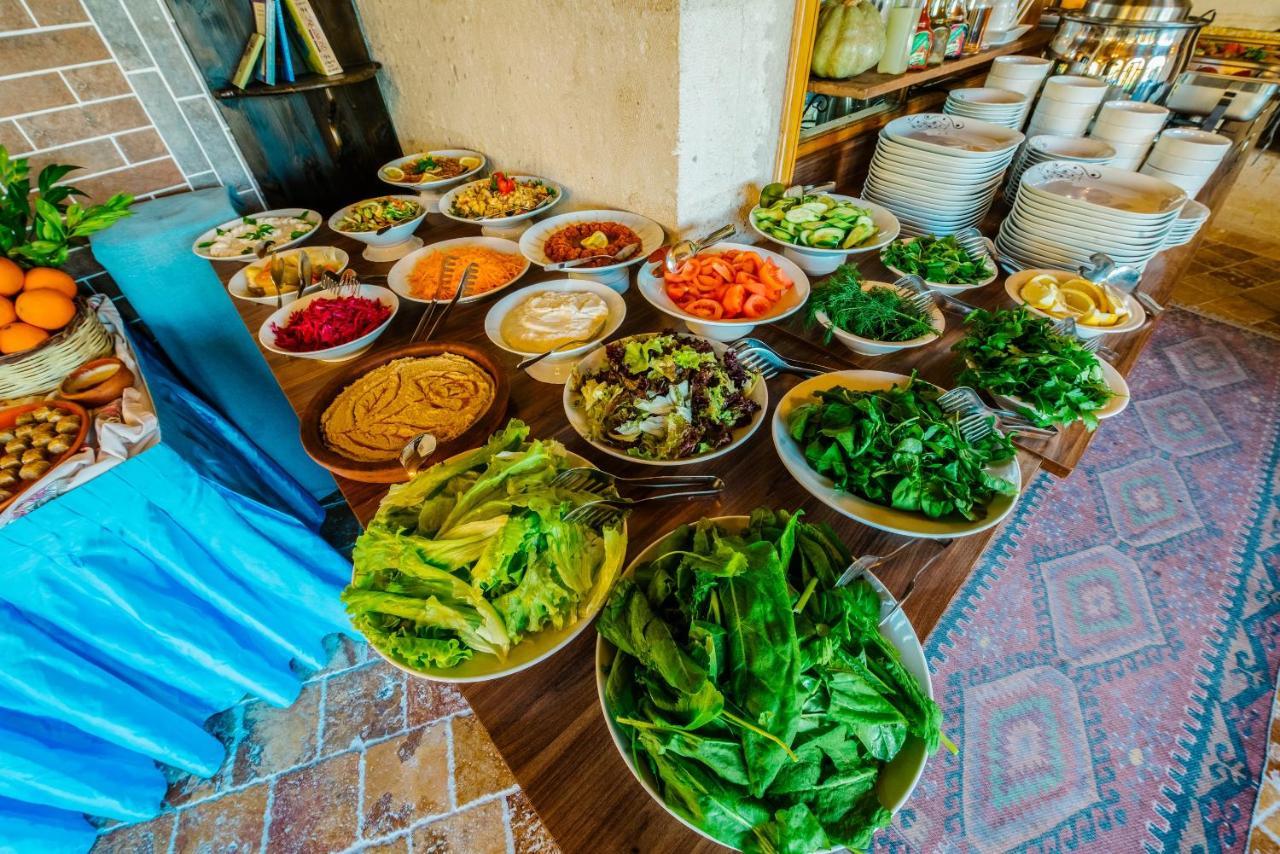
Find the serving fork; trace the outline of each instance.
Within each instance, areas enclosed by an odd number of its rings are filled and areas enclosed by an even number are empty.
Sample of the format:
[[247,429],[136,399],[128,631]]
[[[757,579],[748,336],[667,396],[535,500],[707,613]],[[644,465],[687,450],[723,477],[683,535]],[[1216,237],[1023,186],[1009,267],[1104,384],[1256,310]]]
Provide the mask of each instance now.
[[702,489],[665,493],[637,498],[606,497],[580,505],[564,516],[564,521],[580,522],[591,527],[603,527],[623,518],[635,507],[643,504],[677,498],[692,498],[719,495],[723,489],[715,488]]
[[967,316],[978,309],[974,306],[942,291],[936,291],[927,287],[924,280],[919,275],[908,275],[896,280],[895,285],[913,292],[912,302],[923,311],[924,307],[936,305],[935,299],[940,300],[945,306],[949,306],[963,316]]
[[1037,427],[1025,416],[1014,411],[990,406],[984,402],[976,390],[967,386],[958,386],[940,395],[937,401],[942,411],[960,416],[957,425],[966,442],[973,444],[990,435],[995,429],[997,423],[1011,432],[1048,438],[1057,435],[1057,429]]
[[624,477],[593,467],[586,466],[567,469],[557,474],[549,485],[575,491],[581,491],[604,495],[606,491],[621,484],[647,489],[655,489],[669,487],[701,487],[718,491],[724,489],[725,483],[720,477],[712,475],[681,475],[638,477]]
[[995,269],[997,253],[994,243],[988,238],[975,226],[971,226],[956,232],[953,236],[959,245],[971,258],[976,259],[986,256],[991,262]]
[[[920,539],[909,539],[884,556],[867,555],[855,558],[836,581],[835,588],[843,587],[866,575],[870,570],[892,558],[908,547],[920,541]],[[895,604],[888,613],[879,618],[877,625],[882,627],[899,612],[915,590],[918,580],[929,567],[942,556],[953,540],[949,539],[931,540],[941,547],[939,551],[922,563],[917,569],[907,584],[901,597],[895,599]]]
[[837,369],[827,366],[784,357],[766,343],[757,338],[742,338],[729,345],[728,349],[734,353],[741,365],[749,371],[760,374],[767,380],[781,373],[788,373],[807,378],[830,372]]

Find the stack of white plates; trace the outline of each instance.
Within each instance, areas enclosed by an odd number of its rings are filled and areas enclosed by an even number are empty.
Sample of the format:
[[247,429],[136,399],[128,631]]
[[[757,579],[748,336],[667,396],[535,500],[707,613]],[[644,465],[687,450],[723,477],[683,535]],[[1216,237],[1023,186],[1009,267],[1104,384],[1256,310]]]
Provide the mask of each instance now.
[[1210,209],[1201,203],[1192,199],[1187,201],[1173,225],[1165,244],[1166,247],[1182,245],[1190,241],[1209,217]]
[[1071,269],[1087,264],[1091,255],[1103,251],[1117,263],[1143,268],[1164,245],[1188,196],[1177,186],[1155,178],[1110,167],[1051,160],[1031,167],[1023,174],[1017,198],[994,243],[1006,269],[1045,268]]
[[983,86],[998,88],[1021,93],[1028,97],[1028,106],[1035,98],[1054,61],[1042,57],[1018,55],[995,57]]
[[891,122],[881,131],[861,197],[889,209],[900,221],[903,235],[914,236],[925,234],[948,235],[981,222],[998,191],[1004,173],[1024,136],[1012,129],[979,120],[932,113],[906,115]]
[[1064,136],[1083,136],[1109,88],[1107,81],[1076,75],[1058,75],[1048,79],[1034,111],[1027,131],[1027,135],[1050,134]]
[[1135,171],[1141,164],[1154,139],[1169,117],[1169,110],[1158,105],[1142,102],[1116,100],[1103,103],[1090,134],[1093,138],[1107,141],[1116,151],[1116,156],[1109,165]]
[[949,93],[944,109],[945,114],[977,119],[1005,126],[1016,130],[1020,128],[1030,101],[1029,95],[993,87],[967,88],[953,90]]
[[1039,163],[1055,160],[1103,165],[1108,164],[1115,153],[1114,148],[1103,141],[1077,137],[1063,137],[1051,135],[1037,135],[1027,139],[1010,169],[1010,175],[1005,187],[1005,200],[1010,206],[1014,204],[1022,174],[1029,168]]
[[1140,171],[1182,187],[1190,197],[1196,196],[1215,171],[1231,147],[1232,140],[1222,135],[1192,128],[1171,128],[1163,132]]

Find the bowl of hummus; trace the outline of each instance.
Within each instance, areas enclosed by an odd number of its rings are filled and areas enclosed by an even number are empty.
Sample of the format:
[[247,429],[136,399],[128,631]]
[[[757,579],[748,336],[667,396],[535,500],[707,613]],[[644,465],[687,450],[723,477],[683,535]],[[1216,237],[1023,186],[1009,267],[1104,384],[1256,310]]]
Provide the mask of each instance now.
[[398,458],[406,444],[426,432],[435,438],[435,449],[425,465],[468,448],[476,435],[488,435],[505,415],[509,391],[504,373],[484,351],[460,342],[427,342],[386,349],[349,365],[315,396],[304,413],[301,426],[303,447],[315,461],[338,475],[363,482],[388,483],[404,481],[408,477]]
[[522,358],[555,350],[553,354],[530,366],[527,371],[530,377],[546,383],[564,384],[581,356],[615,333],[626,315],[625,299],[618,293],[600,282],[577,279],[563,279],[541,282],[510,293],[494,304],[485,318],[485,332],[495,345]]

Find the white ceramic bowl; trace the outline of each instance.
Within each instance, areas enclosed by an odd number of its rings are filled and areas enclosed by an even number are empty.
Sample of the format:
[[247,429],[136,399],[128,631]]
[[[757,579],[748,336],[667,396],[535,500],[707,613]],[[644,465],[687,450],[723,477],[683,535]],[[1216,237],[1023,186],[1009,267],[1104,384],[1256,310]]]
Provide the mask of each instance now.
[[1027,79],[1040,80],[1045,78],[1054,61],[1043,57],[1023,55],[1009,55],[997,57],[993,60],[991,73],[1000,76],[1015,79]]
[[1093,104],[1053,99],[1046,95],[1041,97],[1032,113],[1033,123],[1045,118],[1064,119],[1091,119],[1096,109]]
[[[902,609],[896,609],[896,601],[885,585],[869,570],[863,575],[880,597],[881,633],[898,652],[902,665],[918,682],[926,696],[934,698],[928,666],[918,637]],[[643,789],[673,817],[690,830],[718,845],[725,845],[667,806],[660,793],[651,785],[647,774],[638,773],[628,739],[614,721],[606,700],[606,684],[608,671],[616,655],[616,649],[599,635],[596,642],[595,665],[597,692],[601,710],[612,739],[624,763]],[[877,798],[885,809],[894,814],[905,804],[922,776],[927,756],[919,739],[909,736],[901,751],[881,770],[876,787]],[[656,559],[667,538],[665,534],[650,544],[635,557],[621,575],[630,577],[639,566]],[[725,516],[711,519],[721,527],[736,534],[745,529],[750,520],[748,516]]]
[[1232,146],[1232,140],[1222,135],[1192,128],[1169,128],[1162,132],[1156,144],[1161,151],[1182,158],[1206,160],[1217,162],[1223,159]]
[[525,182],[538,180],[543,182],[554,194],[540,206],[529,211],[506,217],[482,218],[469,218],[454,214],[452,208],[454,199],[468,188],[476,184],[491,180],[486,178],[457,185],[453,187],[440,198],[439,211],[445,217],[467,224],[499,228],[503,228],[519,224],[529,219],[546,213],[564,198],[564,189],[554,182],[537,176],[523,175],[508,175],[511,179]]
[[[266,264],[266,261],[259,262],[255,261],[238,270],[228,283],[228,291],[233,297],[249,302],[275,306],[278,302],[276,295],[254,296],[248,290],[248,271],[260,263]],[[326,246],[317,247],[300,247],[275,253],[283,259],[305,252],[310,253],[313,257],[319,253],[327,253],[331,259],[332,266],[324,267],[337,274],[345,269],[349,261],[349,255],[341,248]],[[284,303],[294,302],[301,294],[295,290],[286,292],[281,296]],[[321,287],[319,283],[305,290],[309,293]]]
[[[768,390],[763,376],[749,389],[746,396],[759,406],[749,423],[733,430],[733,440],[727,445],[716,450],[677,460],[655,460],[629,455],[623,450],[589,438],[588,423],[577,392],[578,378],[600,369],[605,365],[605,346],[599,345],[576,364],[564,387],[562,402],[570,426],[590,445],[605,454],[628,462],[667,467],[696,464],[715,459],[732,451],[748,440],[763,422],[768,406]],[[724,342],[703,338],[719,356],[728,348]],[[633,338],[648,338],[661,333],[643,333],[616,340],[627,341]]]
[[[881,341],[858,336],[833,326],[825,312],[817,312],[814,317],[821,326],[831,331],[834,337],[852,351],[861,355],[874,356],[883,355],[926,345],[938,340],[945,330],[945,318],[936,305],[930,308],[929,317],[933,332],[915,338],[897,342]],[[886,288],[896,290],[906,296],[910,297],[913,293],[888,282],[864,281],[861,287],[865,291],[875,288]]]
[[1053,135],[1042,135],[1029,138],[1028,151],[1040,161],[1056,159],[1074,160],[1084,162],[1103,162],[1115,156],[1117,151],[1112,144],[1105,140],[1075,137],[1065,137]]
[[1116,152],[1116,156],[1112,158],[1112,162],[1138,160],[1139,164],[1151,147],[1151,140],[1134,143],[1116,141],[1103,137],[1103,141],[1111,145]]
[[810,292],[810,279],[797,264],[780,254],[756,245],[732,243],[718,243],[699,254],[716,255],[728,250],[750,251],[765,259],[771,259],[792,280],[793,285],[773,307],[769,313],[758,318],[743,318],[728,320],[711,320],[697,317],[682,310],[667,296],[664,279],[660,276],[655,276],[652,270],[653,264],[642,264],[637,273],[637,286],[640,292],[655,308],[671,317],[684,321],[689,331],[696,335],[719,341],[732,341],[748,335],[755,326],[775,322],[793,314],[802,308]]
[[[1005,283],[1006,292],[1010,298],[1033,314],[1054,321],[1060,319],[1024,302],[1020,294],[1021,287],[1033,277],[1044,274],[1052,275],[1061,282],[1079,276],[1078,272],[1060,269],[1032,268],[1023,270],[1008,277]],[[1077,324],[1078,337],[1089,338],[1132,331],[1141,327],[1146,321],[1146,314],[1140,302],[1130,294],[1125,294],[1126,304],[1130,312],[1127,320],[1114,326],[1106,327]]]
[[[846,261],[848,256],[877,250],[896,239],[900,232],[900,223],[892,211],[874,202],[851,196],[836,194],[825,194],[839,201],[850,203],[869,210],[878,231],[866,241],[850,249],[806,247],[788,243],[761,230],[755,223],[753,215],[747,218],[752,229],[764,239],[783,247],[783,256],[791,261],[805,273],[823,275],[830,273]],[[758,204],[751,213],[758,209]]]
[[[443,149],[407,154],[389,161],[378,169],[378,178],[391,186],[404,190],[440,190],[468,180],[484,169],[487,164],[487,157],[478,151],[461,149]],[[413,162],[427,156],[456,158],[469,157],[478,158],[480,162],[478,166],[455,176],[418,182],[399,182],[390,180],[387,176],[387,168],[398,167],[407,162]]]
[[376,230],[358,232],[341,230],[337,225],[356,206],[372,199],[367,199],[347,206],[334,213],[328,220],[329,227],[337,233],[366,244],[361,257],[373,262],[385,262],[399,259],[422,245],[422,240],[414,234],[426,216],[427,210],[417,195],[389,195],[372,198],[393,198],[417,204],[420,210],[417,216],[391,227],[384,233],[378,234]]
[[1089,116],[1077,117],[1067,117],[1034,115],[1030,121],[1028,130],[1034,130],[1037,135],[1046,134],[1077,137],[1085,134],[1089,124]]
[[629,288],[629,267],[642,262],[651,253],[663,245],[665,235],[661,225],[647,218],[630,212],[611,210],[584,210],[570,212],[546,218],[533,225],[520,236],[519,249],[528,260],[544,267],[554,262],[545,255],[544,247],[548,239],[563,228],[579,223],[606,221],[616,222],[631,229],[641,240],[641,248],[626,261],[594,268],[571,268],[561,272],[569,278],[594,280],[608,285],[621,294]]
[[1125,127],[1140,128],[1156,132],[1163,127],[1170,115],[1170,111],[1163,106],[1141,101],[1131,101],[1113,100],[1102,103],[1099,112],[1098,121]]
[[1206,175],[1197,176],[1171,172],[1152,165],[1148,162],[1139,169],[1139,173],[1163,180],[1167,182],[1178,186],[1183,189],[1189,198],[1194,198],[1207,182],[1210,176]]
[[[789,435],[788,424],[791,415],[797,406],[811,401],[816,392],[842,386],[855,390],[879,390],[907,384],[911,378],[900,374],[879,371],[847,370],[823,374],[795,385],[779,402],[772,419],[772,438],[780,460],[796,481],[813,496],[836,511],[871,527],[894,533],[930,539],[947,539],[972,534],[995,526],[1013,509],[1018,497],[997,495],[992,501],[984,518],[972,521],[961,518],[932,519],[920,513],[884,506],[835,489],[832,480],[817,474],[809,465],[799,444]],[[988,470],[991,474],[1009,480],[1021,491],[1021,477],[1017,459],[1012,459]]]
[[485,316],[484,326],[486,334],[495,346],[524,358],[540,354],[515,348],[506,341],[501,330],[502,322],[513,309],[531,297],[545,292],[592,293],[604,300],[608,309],[608,314],[604,325],[590,341],[558,351],[525,369],[531,377],[542,382],[561,384],[567,380],[581,356],[614,334],[626,316],[626,302],[622,296],[605,284],[589,280],[561,279],[540,282],[509,293],[493,305]]
[[1171,154],[1156,147],[1149,155],[1146,163],[1164,171],[1178,174],[1194,176],[1211,176],[1220,166],[1220,161],[1191,159]]
[[1090,132],[1091,137],[1104,139],[1116,143],[1143,145],[1150,145],[1156,135],[1157,131],[1139,126],[1117,125],[1099,118],[1094,124]]
[[[476,235],[450,239],[422,246],[399,259],[387,274],[387,285],[402,299],[418,303],[448,302],[451,298],[444,300],[432,300],[413,294],[410,276],[420,260],[437,251],[470,247],[481,247],[513,256],[523,262],[520,271],[505,285],[483,293],[460,296],[458,302],[464,304],[479,301],[509,288],[527,272],[530,265],[528,260],[521,255],[518,244],[506,239]],[[460,276],[463,270],[460,266],[456,272]]]
[[[972,284],[938,283],[925,280],[925,284],[931,289],[948,294],[955,295],[981,288],[993,283],[999,275],[998,265],[993,243],[984,237],[984,242],[986,246],[988,263],[992,271],[990,275],[980,282]],[[900,278],[909,275],[885,261],[882,252],[881,263],[890,271]],[[908,243],[917,238],[912,238],[898,241],[900,243]]]
[[1044,84],[1042,97],[1054,100],[1096,105],[1101,103],[1111,85],[1105,81],[1095,78],[1077,75],[1057,75],[1048,78]]
[[948,98],[974,106],[995,106],[1003,108],[1016,108],[1024,106],[1029,99],[1020,93],[994,87],[973,87],[969,88],[952,89],[948,94]]
[[281,355],[331,362],[344,362],[359,356],[373,344],[379,336],[386,331],[398,311],[399,301],[395,293],[387,288],[366,284],[359,284],[356,296],[377,300],[390,308],[390,314],[383,323],[363,336],[341,345],[316,351],[297,352],[285,350],[277,346],[273,325],[285,326],[293,313],[304,309],[314,301],[332,298],[324,291],[317,291],[302,297],[272,313],[261,325],[258,335],[259,341],[264,348]]
[[273,243],[272,248],[278,251],[297,245],[313,236],[322,221],[322,217],[317,211],[303,208],[283,208],[248,214],[221,224],[204,232],[192,242],[192,252],[200,257],[215,261],[246,262],[256,260],[257,256],[253,251],[233,256],[216,256],[208,254],[208,249],[200,244],[212,242],[218,235],[218,231],[225,231],[248,221],[272,217],[294,217],[301,218],[313,223],[312,228],[305,233],[284,240],[282,235],[271,235],[280,242]]

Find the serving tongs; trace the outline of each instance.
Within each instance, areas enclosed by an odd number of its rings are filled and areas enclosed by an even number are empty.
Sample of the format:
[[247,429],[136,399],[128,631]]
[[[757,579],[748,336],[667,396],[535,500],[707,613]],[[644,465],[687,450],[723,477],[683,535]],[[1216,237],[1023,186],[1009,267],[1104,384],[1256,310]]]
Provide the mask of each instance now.
[[[696,498],[719,495],[726,486],[721,478],[711,475],[683,475],[640,477],[624,477],[592,467],[576,467],[560,472],[549,484],[554,487],[600,495],[599,499],[582,504],[565,515],[564,520],[580,522],[591,527],[605,527],[621,519],[637,506],[659,501],[681,498]],[[619,484],[644,489],[678,489],[681,491],[665,492],[634,498],[608,494],[616,491]]]
[[813,185],[798,184],[787,187],[781,195],[785,198],[802,198],[807,195],[811,195],[829,192],[835,189],[836,184],[833,180]]
[[766,380],[783,373],[787,373],[806,378],[812,377],[838,370],[830,366],[793,359],[783,356],[762,340],[748,337],[735,341],[728,346],[728,350],[733,352],[742,366],[750,372],[761,374]]
[[1132,295],[1154,317],[1164,311],[1164,307],[1153,298],[1137,289],[1141,281],[1142,272],[1130,265],[1117,265],[1112,258],[1105,253],[1098,252],[1090,256],[1090,265],[1083,265],[1078,268],[1080,275],[1103,289],[1110,288],[1125,294]]
[[[464,269],[454,294],[447,303],[439,300],[429,302],[408,343],[418,342],[420,335],[422,341],[429,341],[441,326],[466,289],[477,269],[476,263],[469,263]],[[441,282],[452,281],[455,259],[447,256],[442,266]],[[435,318],[428,330],[427,324]],[[426,334],[422,335],[424,329],[427,329]],[[437,307],[441,308],[437,313]]]

